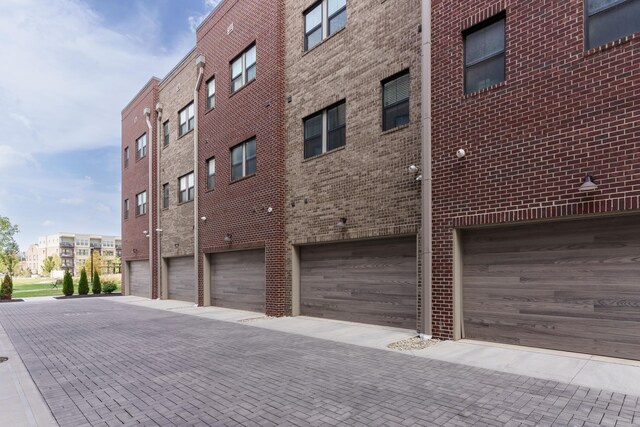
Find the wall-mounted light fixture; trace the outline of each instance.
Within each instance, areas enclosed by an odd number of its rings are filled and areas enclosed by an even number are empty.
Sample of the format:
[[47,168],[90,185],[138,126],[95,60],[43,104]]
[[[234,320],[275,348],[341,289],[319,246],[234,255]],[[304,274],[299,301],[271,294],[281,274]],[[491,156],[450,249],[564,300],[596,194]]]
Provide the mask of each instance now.
[[419,168],[418,167],[414,165],[410,165],[408,169],[409,169],[409,172],[414,173],[418,172]]
[[174,246],[176,249],[180,246],[179,243],[175,243]]
[[343,229],[346,227],[347,219],[346,217],[342,217],[341,219],[340,217],[338,224],[337,222],[336,226],[338,229]]
[[206,221],[207,220],[206,216],[204,216],[200,218],[202,222],[203,221]]
[[228,243],[232,242],[232,235],[228,233],[224,238],[224,241]]
[[158,227],[155,231],[159,233],[163,231],[163,230],[159,228]]
[[138,250],[134,248],[132,251],[134,254],[137,254]]
[[146,231],[145,229],[143,232],[144,235],[147,235],[148,233],[147,229]]
[[582,184],[580,185],[579,190],[581,192],[588,192],[596,190],[598,187],[593,181],[593,176],[589,175],[586,175]]

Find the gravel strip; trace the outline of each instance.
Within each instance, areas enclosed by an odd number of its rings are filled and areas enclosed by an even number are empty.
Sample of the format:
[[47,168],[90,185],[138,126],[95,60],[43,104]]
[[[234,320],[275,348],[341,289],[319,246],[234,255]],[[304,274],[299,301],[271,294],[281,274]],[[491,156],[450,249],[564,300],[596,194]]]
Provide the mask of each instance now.
[[395,342],[388,345],[387,347],[391,349],[404,351],[425,349],[425,348],[433,346],[439,343],[441,341],[438,339],[432,339],[424,340],[417,336],[411,338]]

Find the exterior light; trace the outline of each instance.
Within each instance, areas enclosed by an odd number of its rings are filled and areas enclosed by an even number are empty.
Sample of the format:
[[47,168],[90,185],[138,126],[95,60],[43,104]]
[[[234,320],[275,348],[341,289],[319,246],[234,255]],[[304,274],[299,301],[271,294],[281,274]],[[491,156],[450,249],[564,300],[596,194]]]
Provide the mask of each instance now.
[[593,182],[593,178],[591,175],[587,175],[586,177],[585,175],[584,181],[580,187],[579,186],[579,191],[582,192],[588,192],[596,190],[599,187]]
[[162,232],[163,230],[159,228],[158,228],[154,231],[158,232]]
[[410,165],[412,166],[409,166],[409,172],[414,173],[418,172],[418,167],[414,165]]
[[206,216],[205,216],[201,217],[202,222],[203,221],[206,221],[207,220]]
[[344,229],[346,227],[347,219],[348,218],[342,217],[336,225],[336,227],[340,229]]
[[143,232],[144,235],[147,235],[148,233],[147,229],[146,231],[145,229]]
[[422,181],[422,175],[419,175],[416,179],[416,181]]
[[226,234],[225,238],[224,239],[225,242],[230,243],[232,240],[232,235],[230,234]]

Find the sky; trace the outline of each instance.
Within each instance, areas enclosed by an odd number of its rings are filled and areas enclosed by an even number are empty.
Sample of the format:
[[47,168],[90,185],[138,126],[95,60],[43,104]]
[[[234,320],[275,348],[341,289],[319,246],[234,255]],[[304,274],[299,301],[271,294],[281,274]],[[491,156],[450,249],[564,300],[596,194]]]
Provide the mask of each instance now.
[[0,0],[0,216],[6,216],[21,229],[16,238],[23,252],[42,235],[66,232],[119,235],[121,231],[121,176],[120,165],[121,111],[152,76],[163,77],[195,44],[195,29],[221,0]]

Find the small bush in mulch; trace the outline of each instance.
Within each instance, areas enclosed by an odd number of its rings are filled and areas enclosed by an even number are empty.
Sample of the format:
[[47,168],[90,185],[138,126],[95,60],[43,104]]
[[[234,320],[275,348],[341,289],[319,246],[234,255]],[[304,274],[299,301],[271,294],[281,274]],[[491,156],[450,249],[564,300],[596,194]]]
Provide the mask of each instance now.
[[116,291],[118,287],[116,283],[107,281],[109,282],[105,282],[103,286],[102,287],[102,292],[106,294],[111,294]]
[[95,271],[93,276],[92,289],[92,293],[95,294],[100,294],[102,290],[100,278],[98,272],[99,271]]
[[13,288],[13,284],[12,279],[8,274],[4,276],[4,278],[0,287],[0,300],[11,300],[12,296]]
[[109,297],[122,296],[122,293],[111,293],[107,294],[104,293],[100,294],[93,294],[81,295],[59,296],[53,298],[56,299],[71,299],[84,298],[105,297]]
[[69,296],[73,295],[74,291],[73,279],[69,271],[70,270],[66,270],[64,274],[62,291],[65,296]]
[[80,277],[78,285],[78,294],[81,295],[87,295],[89,292],[89,287],[87,275],[85,268],[83,267],[81,271]]

